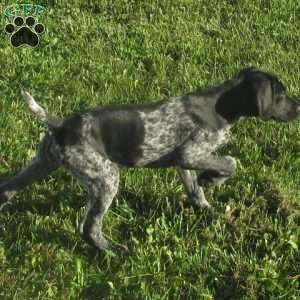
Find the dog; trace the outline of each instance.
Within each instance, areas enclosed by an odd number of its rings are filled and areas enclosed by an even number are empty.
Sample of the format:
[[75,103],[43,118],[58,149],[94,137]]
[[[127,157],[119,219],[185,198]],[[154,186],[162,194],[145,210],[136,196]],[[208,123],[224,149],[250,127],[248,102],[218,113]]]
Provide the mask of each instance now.
[[84,185],[88,192],[88,200],[85,213],[79,229],[82,237],[90,244],[100,250],[113,249],[120,252],[122,250],[104,238],[102,231],[102,220],[118,190],[120,166],[127,167],[159,168],[176,167],[191,203],[200,208],[210,207],[205,197],[202,186],[207,183],[220,184],[235,174],[236,160],[229,156],[218,156],[214,152],[228,141],[230,126],[241,117],[255,117],[265,120],[292,121],[300,115],[300,104],[286,93],[284,85],[274,74],[253,68],[248,68],[243,70],[233,79],[212,87],[154,103],[141,104],[109,105],[94,108],[62,118],[50,115],[26,92],[22,93],[26,104],[36,117],[47,125],[49,129],[39,147],[37,155],[24,170],[0,184],[0,197],[3,208],[17,191],[43,178],[62,165],[69,171]]

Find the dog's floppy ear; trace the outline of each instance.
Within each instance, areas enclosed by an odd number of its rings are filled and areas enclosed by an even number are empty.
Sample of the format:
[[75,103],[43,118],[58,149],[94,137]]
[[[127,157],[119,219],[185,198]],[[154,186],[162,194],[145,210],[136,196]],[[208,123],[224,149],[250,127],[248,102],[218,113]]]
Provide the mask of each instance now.
[[[271,76],[265,72],[263,72],[257,68],[253,67],[248,68],[244,69],[239,72],[239,76],[247,87],[248,93],[251,94],[254,99],[251,100],[255,102],[258,109],[258,114],[261,118],[265,119],[269,119],[271,115],[271,111],[273,98]],[[251,93],[248,91],[252,91]]]
[[272,85],[270,80],[267,78],[260,76],[256,76],[258,77],[253,78],[253,87],[256,92],[256,98],[259,115],[262,119],[269,119],[271,116],[272,111],[271,111],[273,99]]

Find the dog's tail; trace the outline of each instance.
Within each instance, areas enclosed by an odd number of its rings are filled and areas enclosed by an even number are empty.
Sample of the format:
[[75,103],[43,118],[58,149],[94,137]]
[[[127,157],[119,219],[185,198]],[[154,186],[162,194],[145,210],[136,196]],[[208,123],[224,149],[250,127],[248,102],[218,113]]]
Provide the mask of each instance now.
[[54,129],[60,127],[63,121],[62,119],[55,116],[52,116],[47,113],[44,108],[41,107],[28,92],[21,91],[22,95],[25,102],[29,108],[38,119],[47,124],[50,128]]

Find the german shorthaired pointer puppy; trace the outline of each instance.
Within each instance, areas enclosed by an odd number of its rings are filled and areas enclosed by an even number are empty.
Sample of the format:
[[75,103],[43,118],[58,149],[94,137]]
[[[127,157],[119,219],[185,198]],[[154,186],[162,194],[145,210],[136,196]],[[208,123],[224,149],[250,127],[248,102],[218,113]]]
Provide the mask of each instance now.
[[52,171],[62,165],[74,175],[87,189],[89,198],[83,220],[80,226],[80,233],[85,240],[97,248],[102,249],[117,248],[106,240],[102,232],[102,220],[118,190],[119,178],[119,166],[156,168],[165,167],[176,167],[192,204],[201,207],[209,207],[201,185],[208,182],[220,184],[235,173],[236,165],[234,158],[227,156],[216,156],[215,151],[228,140],[230,125],[241,117],[258,117],[265,120],[291,121],[300,114],[300,106],[298,102],[287,96],[285,88],[275,75],[253,68],[241,70],[238,76],[219,85],[200,91],[189,93],[185,95],[154,103],[127,105],[110,105],[98,107],[62,118],[50,116],[43,108],[38,105],[29,93],[22,94],[31,111],[42,121],[48,125],[49,129],[41,144],[37,155],[25,169],[10,179],[0,184],[0,206],[4,206],[16,191],[36,181],[44,178]]

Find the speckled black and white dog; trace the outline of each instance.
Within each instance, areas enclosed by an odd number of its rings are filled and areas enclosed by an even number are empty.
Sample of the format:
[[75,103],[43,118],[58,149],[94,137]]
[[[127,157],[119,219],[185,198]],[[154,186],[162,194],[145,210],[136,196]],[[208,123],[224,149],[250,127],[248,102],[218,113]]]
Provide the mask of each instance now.
[[285,88],[275,75],[251,67],[240,72],[237,78],[205,90],[191,93],[164,101],[148,104],[105,106],[91,109],[81,113],[75,113],[62,119],[50,116],[44,109],[40,107],[28,93],[23,94],[26,103],[36,116],[48,125],[49,130],[41,144],[37,155],[23,171],[0,185],[0,197],[3,205],[18,190],[40,179],[44,178],[52,171],[62,165],[68,170],[87,188],[89,196],[85,215],[80,227],[80,232],[85,240],[99,249],[109,249],[112,245],[104,237],[101,230],[103,217],[117,192],[119,180],[119,166],[132,167],[176,167],[190,199],[193,204],[200,207],[208,207],[201,185],[206,182],[221,183],[234,174],[236,166],[234,158],[228,156],[218,157],[214,152],[228,140],[230,125],[241,117],[259,117],[264,120],[274,119],[282,121],[294,120],[300,113],[299,103],[286,95]]

